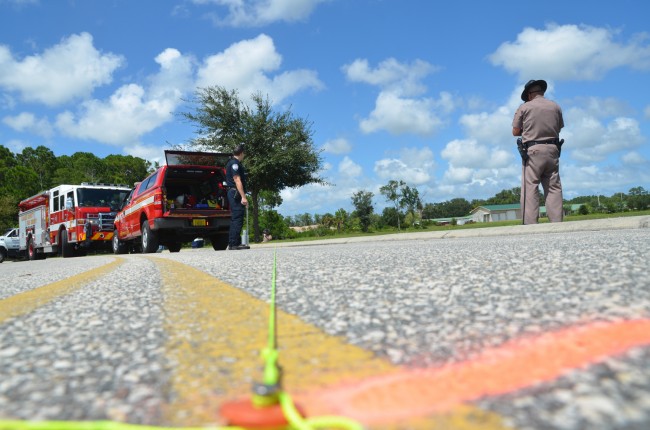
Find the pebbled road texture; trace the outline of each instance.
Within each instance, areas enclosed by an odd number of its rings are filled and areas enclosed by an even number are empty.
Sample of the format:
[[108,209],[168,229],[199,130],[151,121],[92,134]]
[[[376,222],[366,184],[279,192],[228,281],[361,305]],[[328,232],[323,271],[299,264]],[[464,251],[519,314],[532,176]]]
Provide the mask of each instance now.
[[[616,229],[609,226],[569,226],[526,229],[487,229],[469,236],[400,235],[390,238],[319,242],[277,247],[280,346],[282,362],[287,369],[287,386],[310,403],[312,387],[321,393],[403,371],[435,372],[477,362],[506,345],[575,327],[650,320],[650,230],[645,216],[635,228]],[[213,316],[262,309],[269,297],[274,243],[246,251],[220,252],[204,249],[150,255],[100,256],[2,264],[0,275],[16,281],[0,287],[0,418],[79,420],[100,419],[159,425],[220,422],[216,409],[230,394],[243,394],[259,363],[255,351],[264,346],[265,320],[248,316],[246,322],[223,319],[220,326],[205,325]],[[531,380],[521,387],[489,395],[465,396],[471,400],[419,416],[377,422],[367,418],[369,428],[650,429],[650,342],[640,338],[635,346],[564,370],[551,380]],[[215,388],[195,401],[212,396],[201,411],[169,407],[179,402],[179,362],[199,363],[199,358],[187,360],[177,342],[185,338],[190,345],[215,342],[215,337],[201,338],[208,328],[224,341],[201,367],[226,376],[208,381],[187,374],[181,385],[196,387],[196,393],[212,382]],[[3,306],[31,291],[48,299],[19,315],[2,319]],[[181,301],[181,289],[205,288],[204,296],[211,296],[211,279],[229,289],[228,296],[207,297],[205,303]],[[245,355],[229,350],[242,325],[250,325],[250,333],[262,332],[262,341],[251,338],[232,349],[251,349]],[[184,317],[171,320],[173,300],[188,304]],[[72,286],[57,295],[46,291],[53,283],[71,281]],[[97,277],[79,278],[116,262],[115,268]],[[414,386],[406,389],[432,396],[437,388]],[[337,367],[336,359],[358,361],[358,366]],[[282,324],[296,326],[297,333],[282,333]],[[384,410],[404,409],[398,398]],[[580,342],[605,342],[596,336]],[[183,284],[184,273],[193,285]],[[317,349],[326,342],[330,351]],[[494,383],[507,385],[497,376]]]

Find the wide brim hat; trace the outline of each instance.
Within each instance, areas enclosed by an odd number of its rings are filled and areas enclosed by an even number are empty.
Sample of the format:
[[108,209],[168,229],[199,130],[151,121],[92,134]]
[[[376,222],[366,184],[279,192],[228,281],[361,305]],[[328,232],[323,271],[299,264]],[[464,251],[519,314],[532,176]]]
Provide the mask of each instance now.
[[521,95],[521,99],[525,102],[529,101],[528,100],[528,89],[532,86],[538,85],[542,88],[542,92],[545,92],[547,89],[547,82],[544,80],[531,80],[527,82]]

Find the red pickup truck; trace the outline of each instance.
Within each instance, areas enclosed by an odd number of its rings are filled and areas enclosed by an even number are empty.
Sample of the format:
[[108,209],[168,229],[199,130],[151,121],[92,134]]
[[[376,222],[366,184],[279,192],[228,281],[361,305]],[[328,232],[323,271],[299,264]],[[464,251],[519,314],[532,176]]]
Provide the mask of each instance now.
[[210,240],[215,250],[225,250],[228,245],[228,237],[231,215],[228,205],[225,181],[225,167],[231,155],[222,153],[193,152],[165,150],[166,165],[160,167],[153,173],[136,185],[124,202],[114,221],[114,233],[112,243],[113,252],[117,254],[138,250],[144,253],[156,252],[160,245],[165,246],[172,252],[179,252],[183,243],[189,242],[198,237]]

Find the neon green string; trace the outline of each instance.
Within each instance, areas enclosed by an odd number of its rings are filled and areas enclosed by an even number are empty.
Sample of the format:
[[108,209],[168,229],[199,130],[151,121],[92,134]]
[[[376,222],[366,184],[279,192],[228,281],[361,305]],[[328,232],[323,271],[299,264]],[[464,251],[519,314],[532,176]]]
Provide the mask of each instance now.
[[262,351],[262,355],[265,361],[264,376],[264,383],[268,385],[277,385],[280,381],[280,372],[278,366],[277,336],[276,325],[276,284],[277,262],[277,248],[274,252],[274,255],[272,273],[272,281],[270,302],[269,327],[267,347]]
[[320,428],[351,430],[363,430],[361,424],[353,420],[344,417],[334,416],[326,416],[310,418],[303,418],[295,406],[289,394],[282,391],[279,395],[280,403],[285,417],[290,425],[291,429],[300,430],[314,430]]
[[270,307],[269,326],[268,349],[276,349],[277,347],[276,317],[276,286],[277,264],[277,247],[274,251],[273,265],[272,272],[271,300]]

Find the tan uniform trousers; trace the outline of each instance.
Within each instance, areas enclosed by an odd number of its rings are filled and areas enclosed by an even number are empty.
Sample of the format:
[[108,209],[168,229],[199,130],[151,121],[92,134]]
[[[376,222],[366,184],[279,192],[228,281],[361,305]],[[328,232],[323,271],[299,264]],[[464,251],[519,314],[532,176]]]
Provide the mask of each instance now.
[[555,144],[538,144],[528,148],[529,160],[522,169],[521,203],[524,220],[524,224],[537,224],[539,216],[539,194],[538,187],[541,182],[544,192],[547,215],[551,222],[561,222],[563,218],[563,202],[562,189],[559,172],[559,153]]

